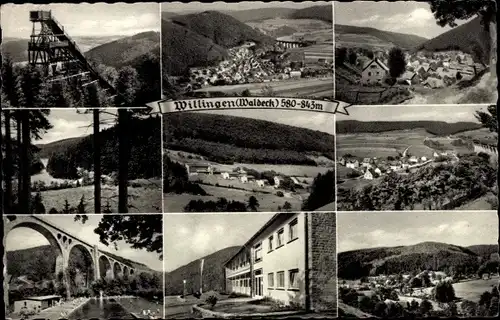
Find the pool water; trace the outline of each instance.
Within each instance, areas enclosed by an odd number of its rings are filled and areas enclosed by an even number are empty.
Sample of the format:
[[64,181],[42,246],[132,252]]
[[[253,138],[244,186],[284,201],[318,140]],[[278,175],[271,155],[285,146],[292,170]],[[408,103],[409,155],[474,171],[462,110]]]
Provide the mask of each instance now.
[[91,299],[85,304],[70,314],[68,318],[69,320],[84,319],[124,319],[129,320],[135,319],[132,315],[113,299],[106,299],[102,300],[98,299]]

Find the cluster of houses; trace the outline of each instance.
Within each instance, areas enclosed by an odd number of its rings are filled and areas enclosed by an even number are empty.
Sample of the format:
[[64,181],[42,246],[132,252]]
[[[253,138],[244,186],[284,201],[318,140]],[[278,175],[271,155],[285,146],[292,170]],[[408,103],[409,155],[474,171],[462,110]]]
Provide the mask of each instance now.
[[[280,45],[276,45],[267,49],[263,48],[255,49],[255,43],[249,42],[243,45],[229,49],[227,58],[219,63],[215,66],[203,67],[193,67],[189,69],[189,82],[186,89],[201,87],[223,85],[230,85],[254,83],[261,83],[291,79],[297,79],[302,77],[304,73],[305,68],[291,68],[291,62],[297,62],[304,66],[305,57],[303,53],[293,52],[294,53],[286,52]],[[329,66],[325,59],[325,69]]]
[[[185,164],[186,169],[188,174],[191,175],[205,174],[212,175],[219,174],[223,180],[237,180],[242,183],[253,183],[262,188],[269,185],[269,181],[266,179],[257,179],[252,175],[248,174],[246,170],[239,168],[234,171],[221,171],[211,165],[207,164]],[[277,189],[281,185],[285,178],[284,176],[274,176],[273,178],[274,182],[273,187]],[[295,177],[289,177],[295,185],[302,185],[302,183]]]
[[[472,56],[464,53],[454,52],[451,51],[432,54],[425,54],[421,52],[413,53],[406,53],[406,70],[397,80],[398,83],[404,85],[420,85],[431,88],[439,88],[449,86],[461,80],[471,79],[485,69],[485,65],[474,62]],[[387,57],[387,53],[375,53],[374,58],[370,59],[365,56],[359,56],[357,60],[356,66],[344,63],[345,70],[348,74],[344,77],[351,82],[355,82],[367,86],[382,85],[389,75],[389,70]]]
[[[422,280],[425,275],[429,276],[430,283],[434,286],[443,281],[454,282],[453,277],[449,276],[444,272],[440,271],[424,271],[412,277],[410,274],[402,274],[401,276],[395,275],[382,275],[372,276],[367,278],[369,286],[373,288],[390,287],[397,288],[401,288],[401,284],[403,283],[410,284],[413,278],[418,278]],[[357,283],[349,285],[344,285],[345,287],[350,288],[357,290],[361,290],[368,285],[365,283]]]
[[[367,180],[372,180],[385,174],[389,174],[393,172],[404,171],[404,170],[422,166],[427,164],[433,161],[433,159],[429,159],[424,156],[420,157],[412,156],[408,157],[404,156],[399,159],[390,160],[386,159],[380,159],[376,157],[362,159],[361,161],[354,157],[342,157],[338,160],[338,164],[350,168],[359,172],[363,172],[363,178]],[[449,152],[442,152],[440,153],[434,152],[433,157],[434,159],[440,157],[445,157],[449,156]]]

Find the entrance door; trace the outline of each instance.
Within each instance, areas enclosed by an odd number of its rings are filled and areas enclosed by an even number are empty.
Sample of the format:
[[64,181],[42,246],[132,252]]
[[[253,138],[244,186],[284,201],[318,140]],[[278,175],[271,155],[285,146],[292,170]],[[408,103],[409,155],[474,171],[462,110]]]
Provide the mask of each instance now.
[[261,275],[257,275],[254,279],[254,285],[255,291],[254,296],[257,297],[263,297],[263,276]]

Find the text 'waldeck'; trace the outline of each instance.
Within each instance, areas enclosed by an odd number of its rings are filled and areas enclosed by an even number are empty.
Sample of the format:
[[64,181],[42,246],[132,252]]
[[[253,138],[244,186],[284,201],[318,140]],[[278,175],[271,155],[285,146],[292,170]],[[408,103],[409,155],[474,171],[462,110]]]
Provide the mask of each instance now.
[[286,109],[293,110],[312,111],[335,114],[335,113],[348,114],[346,109],[350,104],[339,101],[329,101],[306,99],[268,97],[254,97],[250,98],[244,97],[236,98],[214,98],[192,99],[172,101],[158,101],[159,108],[162,113],[166,113],[190,111],[198,111],[218,109]]

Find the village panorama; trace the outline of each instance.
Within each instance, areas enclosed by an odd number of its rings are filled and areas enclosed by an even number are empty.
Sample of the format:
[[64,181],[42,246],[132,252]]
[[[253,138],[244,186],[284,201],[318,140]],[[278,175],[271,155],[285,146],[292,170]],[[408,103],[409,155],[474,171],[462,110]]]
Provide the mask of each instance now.
[[252,2],[250,10],[245,10],[249,5],[222,3],[206,4],[194,7],[193,4],[168,3],[162,4],[162,24],[164,91],[165,96],[170,99],[231,96],[271,96],[333,99],[333,45],[332,4],[325,2],[317,2],[315,6],[300,4],[290,7],[280,2],[272,3],[272,7],[264,6],[258,2]]
[[241,110],[179,112],[164,114],[164,155],[164,212],[221,212],[268,211],[317,210],[321,208],[334,206],[335,192],[334,121],[332,115],[293,110]]
[[336,124],[337,138],[337,193],[338,209],[343,211],[358,210],[378,211],[385,210],[493,210],[498,208],[497,193],[497,167],[498,163],[497,140],[496,106],[485,107],[465,106],[430,106],[424,107],[406,106],[402,109],[395,106],[377,107],[353,107],[348,121],[338,115]]
[[402,214],[398,212],[379,212],[368,215],[364,212],[344,212],[338,214],[338,242],[339,316],[395,318],[404,317],[485,317],[498,315],[499,299],[499,277],[498,273],[499,261],[497,240],[498,234],[498,217],[495,211],[457,212],[415,212]]
[[437,25],[436,16],[445,15],[444,8],[433,8],[434,1],[423,2],[391,3],[363,2],[335,3],[335,69],[336,99],[357,104],[393,105],[398,104],[454,104],[493,103],[497,101],[496,46],[490,43],[492,36],[479,13],[466,20],[446,21],[455,27]]

